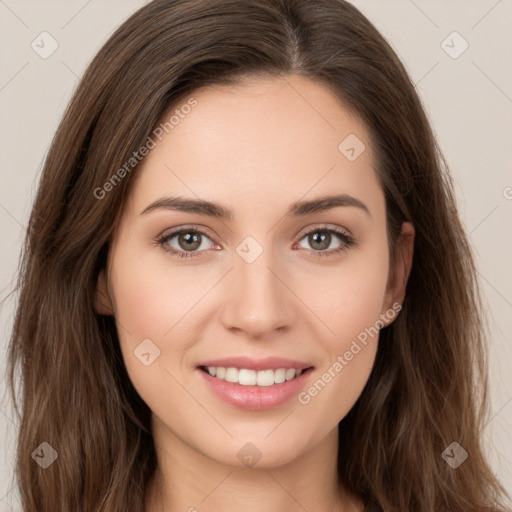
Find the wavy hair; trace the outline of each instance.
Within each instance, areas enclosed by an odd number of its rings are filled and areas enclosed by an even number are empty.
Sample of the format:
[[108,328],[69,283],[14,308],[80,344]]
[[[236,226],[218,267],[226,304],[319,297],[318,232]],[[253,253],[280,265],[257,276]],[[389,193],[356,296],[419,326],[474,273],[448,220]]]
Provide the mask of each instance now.
[[[102,200],[93,192],[104,185],[146,140],[164,114],[203,85],[232,84],[245,77],[301,75],[326,86],[367,126],[376,159],[376,170],[385,195],[389,244],[392,256],[402,222],[411,221],[416,229],[414,259],[402,311],[395,322],[381,331],[374,369],[358,401],[339,425],[339,481],[363,500],[366,512],[478,512],[503,510],[506,493],[486,463],[480,435],[488,412],[485,323],[473,257],[456,209],[452,181],[419,97],[402,63],[384,37],[351,3],[340,0],[154,0],[140,9],[119,27],[91,61],[62,118],[44,164],[23,247],[17,284],[18,304],[8,351],[8,380],[20,426],[17,440],[15,473],[24,512],[121,512],[143,510],[145,488],[157,465],[150,427],[150,411],[133,387],[124,366],[114,319],[95,313],[94,300],[98,274],[105,265],[111,239],[138,168],[131,170]],[[58,462],[43,470],[31,459],[31,453],[44,440],[58,451]],[[470,454],[467,460],[454,471],[440,455],[455,440]]]

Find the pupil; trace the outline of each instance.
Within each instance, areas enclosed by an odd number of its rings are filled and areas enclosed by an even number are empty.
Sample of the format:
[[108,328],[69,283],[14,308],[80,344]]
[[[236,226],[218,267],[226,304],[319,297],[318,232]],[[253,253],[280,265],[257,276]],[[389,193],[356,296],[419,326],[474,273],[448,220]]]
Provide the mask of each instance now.
[[[312,247],[316,247],[313,245],[318,243],[322,246],[316,248],[319,249],[326,249],[329,245],[330,239],[330,235],[329,233],[318,231],[320,232],[315,232],[311,237],[310,244],[311,242]],[[327,243],[325,243],[326,241],[327,239]]]
[[190,232],[188,233],[181,234],[180,239],[180,243],[185,242],[186,249],[189,250],[197,249],[200,245],[199,238],[199,234],[197,233],[191,234]]

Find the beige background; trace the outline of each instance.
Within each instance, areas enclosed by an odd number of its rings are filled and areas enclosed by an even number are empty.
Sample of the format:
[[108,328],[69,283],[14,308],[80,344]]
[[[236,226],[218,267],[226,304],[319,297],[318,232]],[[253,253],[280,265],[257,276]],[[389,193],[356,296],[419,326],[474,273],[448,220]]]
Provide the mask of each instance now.
[[[451,1],[403,0],[358,0],[353,3],[362,10],[390,42],[404,62],[418,89],[455,179],[460,210],[476,254],[483,291],[487,300],[492,331],[491,354],[492,413],[483,433],[493,467],[512,494],[512,354],[511,341],[512,321],[512,245],[511,241],[512,185],[510,137],[512,130],[512,46],[510,38],[512,23],[512,0]],[[44,0],[0,0],[0,78],[1,146],[0,228],[1,232],[0,299],[4,299],[12,288],[23,235],[45,153],[65,107],[87,63],[119,24],[130,14],[146,2],[139,0]],[[1,311],[2,335],[0,342],[0,420],[0,511],[21,510],[11,478],[16,424],[11,406],[5,394],[5,351],[14,308],[10,298]],[[58,42],[58,49],[46,59],[41,58],[30,46],[44,30]],[[470,47],[457,58],[451,58],[463,49],[465,39]],[[451,35],[456,30],[463,38]]]

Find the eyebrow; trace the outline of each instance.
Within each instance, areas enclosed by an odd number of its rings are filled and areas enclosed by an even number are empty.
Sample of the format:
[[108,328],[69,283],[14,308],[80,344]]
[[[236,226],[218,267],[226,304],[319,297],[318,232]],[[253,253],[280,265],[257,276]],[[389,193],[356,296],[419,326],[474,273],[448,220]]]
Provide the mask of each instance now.
[[[233,220],[234,216],[233,212],[227,208],[219,204],[209,201],[183,197],[165,197],[157,200],[150,204],[142,211],[140,215],[146,214],[157,209],[167,209],[200,214],[209,216],[223,220]],[[371,215],[368,207],[358,199],[347,194],[342,194],[338,195],[323,196],[312,200],[304,201],[298,201],[292,204],[285,215],[287,217],[295,217],[304,216],[316,212],[325,211],[337,207],[355,207],[361,209],[371,218]]]

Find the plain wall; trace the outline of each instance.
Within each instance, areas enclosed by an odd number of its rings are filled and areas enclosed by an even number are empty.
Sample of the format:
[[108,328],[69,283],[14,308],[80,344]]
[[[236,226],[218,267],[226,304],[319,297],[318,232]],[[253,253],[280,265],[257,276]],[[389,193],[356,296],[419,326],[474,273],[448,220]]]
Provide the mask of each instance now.
[[[476,255],[483,292],[487,301],[492,332],[490,353],[492,413],[483,432],[492,465],[508,491],[512,493],[512,292],[512,244],[511,239],[512,185],[510,137],[512,132],[512,48],[510,33],[512,22],[512,2],[508,0],[437,1],[415,0],[358,0],[353,2],[375,24],[399,54],[416,85],[455,180],[460,211]],[[140,0],[68,1],[7,0],[0,2],[0,102],[1,124],[0,155],[1,163],[0,212],[1,247],[0,282],[0,301],[12,290],[22,241],[44,156],[66,105],[88,62],[115,29],[127,16],[146,3]],[[21,510],[11,478],[16,430],[15,417],[5,389],[5,356],[14,310],[13,299],[8,299],[1,310],[2,334],[0,341],[0,392],[4,398],[0,405],[0,511]],[[41,58],[30,45],[44,30],[58,42],[58,49],[46,59]],[[463,40],[450,34],[456,30],[470,46],[459,57],[453,58],[464,46]]]

